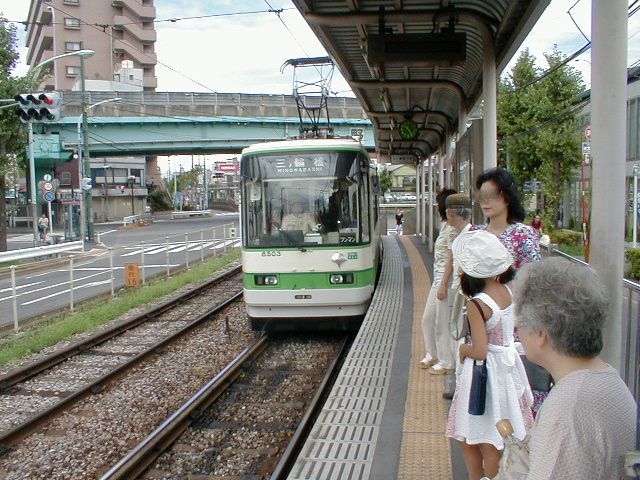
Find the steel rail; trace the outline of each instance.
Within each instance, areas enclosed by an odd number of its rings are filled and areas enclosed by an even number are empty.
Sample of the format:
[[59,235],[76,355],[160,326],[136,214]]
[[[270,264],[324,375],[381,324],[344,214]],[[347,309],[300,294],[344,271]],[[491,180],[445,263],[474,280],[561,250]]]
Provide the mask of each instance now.
[[158,342],[132,358],[127,362],[118,366],[92,383],[88,384],[49,408],[10,430],[0,436],[0,450],[11,447],[50,421],[60,413],[76,402],[94,393],[99,393],[107,383],[113,380],[152,354],[162,353],[164,346],[178,339],[204,321],[229,305],[241,299],[243,292],[239,292],[230,298],[206,312],[172,335]]
[[77,354],[84,353],[89,349],[103,343],[160,315],[189,299],[199,294],[204,290],[215,284],[241,272],[241,265],[210,280],[179,297],[170,299],[151,309],[141,313],[130,319],[107,330],[95,334],[85,339],[53,353],[35,362],[13,370],[0,377],[0,392],[5,391],[9,388],[69,359]]
[[248,347],[242,352],[218,374],[205,385],[190,399],[168,418],[131,451],[102,476],[100,480],[134,479],[139,477],[162,453],[168,447],[198,418],[198,414],[207,408],[229,388],[240,374],[243,366],[262,352],[269,344],[269,335],[263,335],[252,345]]
[[351,337],[347,336],[343,341],[334,359],[317,390],[282,456],[271,475],[269,480],[284,480],[287,476],[294,464],[306,438],[310,432],[317,417],[320,412],[329,393],[341,369],[342,362],[349,350]]

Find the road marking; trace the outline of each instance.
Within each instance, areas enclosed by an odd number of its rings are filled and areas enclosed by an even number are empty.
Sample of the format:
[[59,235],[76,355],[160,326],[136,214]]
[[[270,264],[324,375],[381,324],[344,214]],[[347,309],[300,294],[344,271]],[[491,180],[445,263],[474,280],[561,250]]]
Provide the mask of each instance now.
[[99,232],[100,237],[101,237],[110,233],[116,232],[119,230],[115,229],[114,229],[103,232]]
[[[23,285],[16,286],[16,290],[17,290],[29,287],[42,283],[44,282],[33,282],[35,283],[31,283]],[[0,289],[0,293],[12,291],[12,288],[6,288],[4,289]]]

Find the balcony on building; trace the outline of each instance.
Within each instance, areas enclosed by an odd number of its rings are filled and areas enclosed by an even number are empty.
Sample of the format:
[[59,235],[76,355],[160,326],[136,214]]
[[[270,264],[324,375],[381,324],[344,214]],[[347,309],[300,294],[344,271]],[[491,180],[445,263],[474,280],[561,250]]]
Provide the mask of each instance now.
[[125,53],[127,57],[144,66],[147,65],[157,65],[157,56],[155,52],[142,52],[125,41],[118,39],[114,39],[113,47],[115,53]]
[[121,7],[125,8],[129,10],[142,19],[147,19],[152,20],[156,18],[156,8],[152,5],[146,5],[144,0],[141,1],[137,0],[113,0],[111,4],[115,7]]
[[118,29],[127,30],[129,33],[142,42],[155,42],[157,38],[156,30],[152,29],[146,29],[135,23],[133,23],[131,19],[125,16],[118,15],[113,17],[113,23],[114,29]]

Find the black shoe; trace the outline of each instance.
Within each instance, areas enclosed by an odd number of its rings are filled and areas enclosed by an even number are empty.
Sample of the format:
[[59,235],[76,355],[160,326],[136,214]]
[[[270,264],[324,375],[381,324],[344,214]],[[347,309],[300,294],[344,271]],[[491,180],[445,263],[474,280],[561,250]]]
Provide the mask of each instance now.
[[449,400],[452,400],[453,398],[453,393],[446,392],[442,394],[443,399]]

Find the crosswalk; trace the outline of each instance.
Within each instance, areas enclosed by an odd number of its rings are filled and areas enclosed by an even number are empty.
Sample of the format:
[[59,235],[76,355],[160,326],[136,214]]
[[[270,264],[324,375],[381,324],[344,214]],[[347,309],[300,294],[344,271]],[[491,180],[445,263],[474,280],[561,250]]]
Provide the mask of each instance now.
[[143,251],[145,256],[169,252],[170,253],[177,253],[185,251],[190,252],[204,250],[218,250],[226,248],[232,248],[240,245],[240,239],[232,239],[228,240],[210,240],[202,243],[198,241],[168,244],[159,244],[147,245],[143,248],[139,246],[124,247],[128,252],[121,255],[123,257],[127,257],[141,255]]

